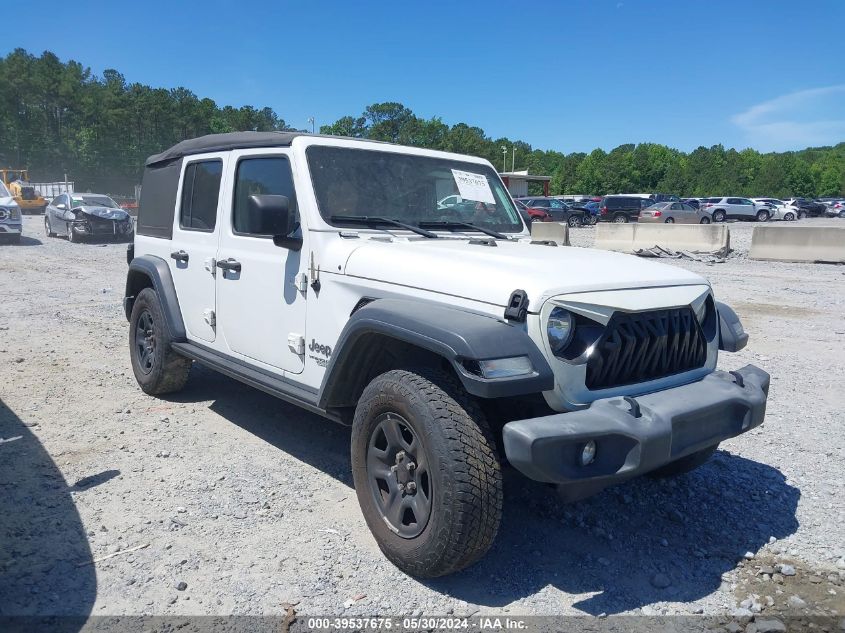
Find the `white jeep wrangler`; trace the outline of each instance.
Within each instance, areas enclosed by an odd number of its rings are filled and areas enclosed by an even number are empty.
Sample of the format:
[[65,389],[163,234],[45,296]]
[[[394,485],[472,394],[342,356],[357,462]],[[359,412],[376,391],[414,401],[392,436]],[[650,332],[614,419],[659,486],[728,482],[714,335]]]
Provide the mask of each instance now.
[[[366,520],[384,554],[406,573],[430,577],[458,571],[482,557],[495,539],[502,510],[502,465],[507,463],[531,479],[558,485],[573,498],[642,473],[677,474],[702,464],[720,443],[763,423],[769,374],[751,365],[735,372],[716,371],[718,349],[736,351],[748,340],[734,311],[714,300],[708,281],[685,270],[628,256],[532,240],[508,192],[491,164],[479,158],[360,140],[289,133],[244,132],[187,140],[146,161],[135,242],[129,249],[125,301],[133,373],[146,394],[164,394],[184,387],[193,360],[325,417],[352,425],[351,461],[357,497]],[[451,206],[437,203],[449,195],[462,201]]]

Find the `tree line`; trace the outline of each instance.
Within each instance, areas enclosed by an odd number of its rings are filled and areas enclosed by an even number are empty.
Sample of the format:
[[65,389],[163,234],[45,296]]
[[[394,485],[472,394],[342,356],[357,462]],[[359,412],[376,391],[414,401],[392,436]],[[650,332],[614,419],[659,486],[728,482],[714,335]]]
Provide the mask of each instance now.
[[[117,70],[107,69],[100,78],[76,61],[63,62],[48,51],[37,57],[20,48],[0,59],[0,164],[29,169],[33,181],[60,180],[66,174],[79,188],[130,195],[140,180],[145,158],[184,139],[210,133],[246,130],[293,130],[272,108],[221,106],[184,88],[166,89],[128,82]],[[751,149],[727,149],[720,145],[699,148],[687,153],[656,143],[623,144],[608,152],[598,148],[587,154],[535,149],[524,141],[490,137],[481,128],[464,123],[446,124],[439,117],[421,118],[399,102],[370,104],[360,116],[346,116],[320,128],[320,133],[393,142],[484,157],[500,168],[505,146],[509,170],[515,147],[515,169],[550,176],[552,194],[578,193],[665,192],[688,196],[729,195],[790,197],[845,196],[845,143],[793,152],[761,153]]]

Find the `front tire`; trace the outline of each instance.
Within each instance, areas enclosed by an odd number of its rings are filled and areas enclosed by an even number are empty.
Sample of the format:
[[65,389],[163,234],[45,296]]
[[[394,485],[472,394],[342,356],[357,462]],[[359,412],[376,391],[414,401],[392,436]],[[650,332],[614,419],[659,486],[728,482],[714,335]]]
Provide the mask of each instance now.
[[417,577],[436,577],[459,571],[480,559],[493,543],[501,520],[502,500],[501,470],[493,439],[481,410],[451,375],[434,369],[388,371],[372,380],[358,401],[352,428],[351,453],[354,484],[363,515],[381,550],[390,561],[404,572]]
[[575,228],[581,226],[582,222],[581,217],[577,215],[573,215],[568,218],[567,223],[570,228]]
[[795,219],[795,215],[791,212],[787,212],[784,216],[784,220],[787,221],[794,221]]
[[52,230],[49,220],[49,219],[45,213],[44,223],[45,225],[45,232],[46,236],[51,238],[56,237],[56,233]]
[[80,243],[82,240],[81,236],[77,235],[74,231],[72,225],[68,225],[67,232],[67,238],[69,242],[74,243]]
[[129,336],[131,365],[137,381],[142,390],[149,395],[160,395],[181,390],[187,381],[192,361],[176,353],[171,347],[172,341],[158,296],[153,288],[145,288],[135,298],[130,318],[130,329]]
[[681,475],[689,472],[701,466],[709,460],[718,448],[717,444],[681,458],[675,461],[665,465],[649,473],[649,476],[656,478],[667,478]]

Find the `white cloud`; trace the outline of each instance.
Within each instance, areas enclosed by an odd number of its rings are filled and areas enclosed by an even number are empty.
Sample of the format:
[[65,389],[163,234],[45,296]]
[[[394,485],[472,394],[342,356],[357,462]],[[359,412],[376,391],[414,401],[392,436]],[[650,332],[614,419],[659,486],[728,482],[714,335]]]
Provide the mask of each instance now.
[[744,131],[748,144],[763,151],[779,151],[804,148],[808,146],[829,145],[845,140],[845,83],[826,87],[797,91],[755,105],[731,117],[731,121]]

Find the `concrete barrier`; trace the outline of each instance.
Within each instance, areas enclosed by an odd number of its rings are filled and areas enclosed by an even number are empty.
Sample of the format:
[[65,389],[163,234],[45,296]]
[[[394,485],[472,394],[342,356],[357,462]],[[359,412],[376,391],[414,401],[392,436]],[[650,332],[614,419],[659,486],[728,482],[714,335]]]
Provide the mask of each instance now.
[[531,224],[531,239],[534,241],[553,241],[562,246],[570,246],[568,231],[568,225],[564,222],[540,222],[536,221]]
[[726,256],[730,249],[730,235],[728,226],[723,224],[691,225],[673,224],[597,223],[594,248],[632,253],[639,250],[652,248],[656,246],[675,251],[687,251],[699,253],[714,253]]
[[818,262],[845,263],[845,227],[817,226],[755,226],[752,235],[752,242],[749,257],[756,260],[795,262]]

